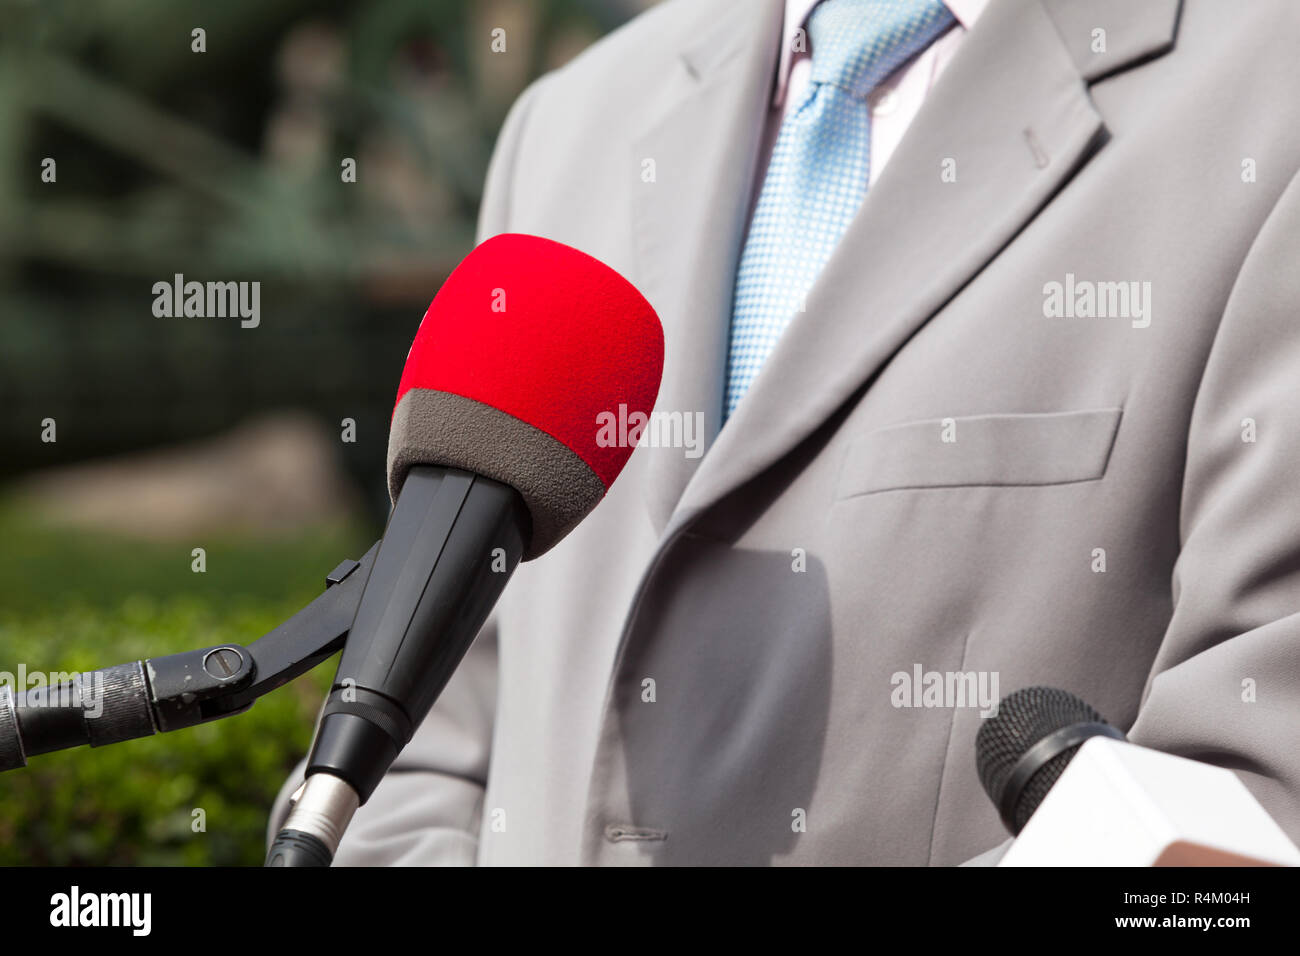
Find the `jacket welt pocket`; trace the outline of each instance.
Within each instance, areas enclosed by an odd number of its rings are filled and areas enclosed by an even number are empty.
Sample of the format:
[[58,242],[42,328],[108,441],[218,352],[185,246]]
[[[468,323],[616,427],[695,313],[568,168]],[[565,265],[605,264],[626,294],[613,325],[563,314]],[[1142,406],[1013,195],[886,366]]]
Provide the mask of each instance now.
[[1099,479],[1104,475],[1121,415],[1120,407],[1052,413],[979,415],[909,422],[868,433],[850,443],[837,483],[836,499],[898,489],[973,486],[1031,486],[1061,484]]

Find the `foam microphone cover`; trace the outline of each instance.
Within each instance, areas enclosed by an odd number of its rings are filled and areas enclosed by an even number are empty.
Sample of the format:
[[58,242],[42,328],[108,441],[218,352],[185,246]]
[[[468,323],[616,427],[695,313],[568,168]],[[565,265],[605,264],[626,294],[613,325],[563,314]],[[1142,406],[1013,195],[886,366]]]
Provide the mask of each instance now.
[[458,468],[508,484],[520,494],[531,515],[531,531],[523,556],[525,561],[546,552],[595,507],[621,471],[634,445],[601,442],[601,413],[651,413],[657,396],[663,365],[663,333],[656,312],[630,282],[598,260],[563,244],[533,236],[503,233],[482,243],[452,272],[429,307],[414,340],[400,382],[390,432],[388,455],[388,486],[394,502],[412,465],[438,465]]

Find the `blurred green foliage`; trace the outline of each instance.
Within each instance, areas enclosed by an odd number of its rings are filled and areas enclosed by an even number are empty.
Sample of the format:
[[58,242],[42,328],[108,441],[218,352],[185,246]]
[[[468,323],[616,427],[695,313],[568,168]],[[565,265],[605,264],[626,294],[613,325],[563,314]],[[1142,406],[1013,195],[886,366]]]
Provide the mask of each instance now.
[[[471,246],[486,165],[504,114],[525,84],[628,17],[641,0],[101,0],[0,0],[0,447],[0,480],[23,470],[213,434],[270,407],[312,409],[332,424],[347,416],[358,422],[358,441],[344,450],[358,479],[374,482],[397,378],[419,318],[446,275]],[[230,322],[154,317],[152,285],[178,274],[200,281],[261,282],[261,326],[247,332]],[[39,442],[39,422],[55,417],[63,436],[56,445]],[[355,183],[342,178],[344,159],[356,160]],[[506,50],[492,50],[492,34],[505,30]],[[205,50],[194,51],[193,30],[205,30]],[[43,176],[46,161],[54,162],[55,181]]]
[[[0,775],[0,865],[257,865],[262,862],[267,812],[281,782],[308,747],[315,718],[334,670],[334,660],[263,698],[244,714],[194,728],[96,749],[86,748],[33,757],[26,768]],[[0,668],[16,675],[20,663],[30,672],[85,671],[226,642],[248,643],[280,623],[322,591],[324,575],[344,557],[358,556],[368,545],[362,529],[324,528],[275,542],[212,541],[207,546],[207,573],[193,573],[188,546],[147,542],[40,527],[8,507],[0,511]],[[205,831],[194,831],[195,809],[204,811]]]
[[[448,271],[471,246],[485,167],[504,114],[524,86],[651,2],[645,0],[0,0],[0,480],[36,469],[216,434],[262,413],[287,407],[313,410],[334,429],[345,416],[356,420],[357,441],[341,448],[354,475],[371,487],[377,519],[387,504],[382,474],[389,414],[402,363],[421,314]],[[356,528],[326,528],[286,541],[207,541],[207,574],[191,573],[189,548],[40,527],[0,501],[0,670],[82,671],[219,643],[253,641],[319,593],[325,572],[370,544]],[[326,664],[232,719],[146,740],[37,757],[27,769],[0,775],[0,864],[260,864],[267,807],[286,773],[305,750],[332,666]],[[260,281],[262,325],[246,332],[233,322],[155,317],[152,285],[177,273],[196,280]],[[58,442],[39,439],[46,417],[57,420]],[[341,179],[342,159],[356,159],[356,182]],[[506,30],[507,51],[491,50],[492,32]],[[194,809],[206,811],[206,832],[191,830]],[[192,49],[193,29],[206,30],[206,51]],[[56,181],[41,177],[46,159],[57,161]]]

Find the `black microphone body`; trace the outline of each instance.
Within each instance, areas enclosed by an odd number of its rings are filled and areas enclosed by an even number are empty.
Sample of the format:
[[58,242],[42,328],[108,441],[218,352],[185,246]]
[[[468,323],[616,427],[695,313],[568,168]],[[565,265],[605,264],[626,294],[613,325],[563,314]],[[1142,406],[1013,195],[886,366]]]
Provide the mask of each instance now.
[[530,515],[520,495],[508,485],[454,468],[424,465],[412,468],[404,482],[361,597],[331,692],[324,706],[306,771],[307,779],[268,857],[268,865],[327,865],[354,810],[367,799],[428,712],[477,635],[520,560],[530,533]]
[[455,469],[423,465],[412,469],[399,495],[357,610],[308,763],[307,774],[328,771],[346,780],[365,801],[433,704],[471,644],[519,562],[528,530],[528,515],[518,494],[509,486]]

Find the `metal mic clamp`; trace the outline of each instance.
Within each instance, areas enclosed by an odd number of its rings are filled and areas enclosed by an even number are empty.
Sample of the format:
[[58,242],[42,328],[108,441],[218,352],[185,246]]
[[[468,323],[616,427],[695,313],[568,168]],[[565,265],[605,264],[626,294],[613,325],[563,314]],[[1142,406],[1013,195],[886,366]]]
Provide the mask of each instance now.
[[0,686],[0,772],[24,766],[31,756],[86,745],[96,747],[188,727],[241,713],[249,708],[255,700],[319,664],[343,646],[378,548],[377,543],[359,561],[345,560],[326,577],[326,591],[284,623],[250,645],[225,644],[78,674],[70,681],[15,692]]

